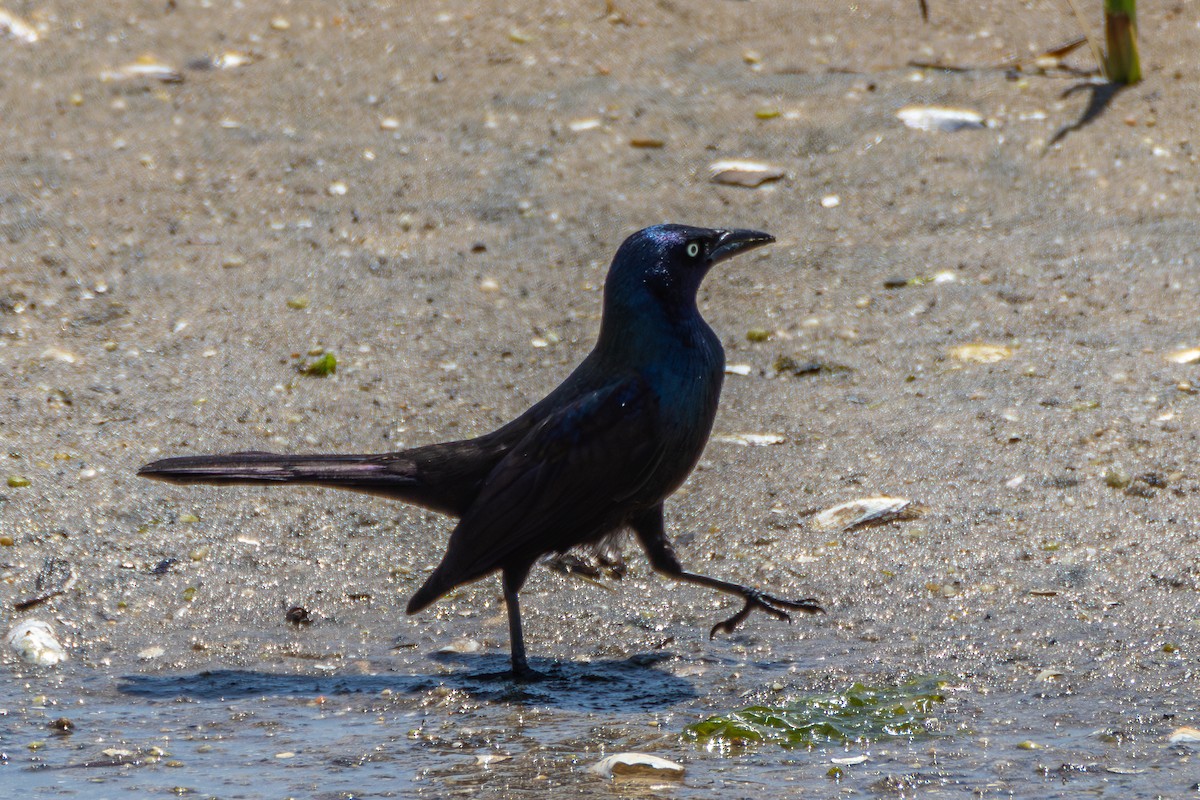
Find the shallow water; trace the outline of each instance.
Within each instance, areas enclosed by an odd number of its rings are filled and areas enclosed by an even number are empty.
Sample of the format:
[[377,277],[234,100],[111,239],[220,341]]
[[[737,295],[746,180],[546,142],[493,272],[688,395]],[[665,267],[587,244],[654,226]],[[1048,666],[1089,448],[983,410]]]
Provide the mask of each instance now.
[[[169,794],[227,798],[290,797],[517,797],[559,790],[578,796],[764,797],[849,795],[910,797],[995,796],[1095,797],[1178,797],[1194,791],[1199,769],[1194,752],[1153,734],[1162,719],[1132,717],[1132,724],[1109,728],[1113,710],[1128,724],[1128,712],[1065,692],[1022,695],[983,693],[965,683],[944,685],[929,736],[791,749],[773,745],[721,747],[686,741],[680,734],[687,723],[722,709],[709,708],[696,681],[672,675],[673,657],[556,665],[544,661],[547,679],[520,687],[492,671],[504,665],[499,656],[460,657],[449,676],[412,676],[383,671],[321,677],[242,670],[107,677],[78,668],[4,687],[3,780],[11,796],[104,798]],[[598,778],[586,769],[605,753],[627,750],[655,753],[686,765],[682,782]],[[841,766],[841,779],[832,778],[833,758],[868,755],[865,763]],[[49,722],[65,715],[76,727],[66,736],[49,731]],[[790,693],[764,690],[775,702],[785,702]]]

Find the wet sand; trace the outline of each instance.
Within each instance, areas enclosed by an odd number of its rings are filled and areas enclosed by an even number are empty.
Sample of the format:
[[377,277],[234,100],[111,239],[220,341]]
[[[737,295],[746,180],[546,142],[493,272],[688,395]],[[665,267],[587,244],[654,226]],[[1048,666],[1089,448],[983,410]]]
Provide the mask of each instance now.
[[[1057,7],[984,4],[963,19],[935,6],[932,26],[895,3],[828,9],[758,1],[614,6],[446,3],[419,9],[300,2],[243,9],[190,3],[8,6],[42,30],[34,44],[0,38],[5,116],[0,153],[0,438],[5,456],[0,480],[0,622],[37,618],[54,624],[70,660],[43,668],[0,654],[0,767],[8,786],[94,798],[186,789],[202,797],[527,796],[554,789],[585,797],[613,791],[585,768],[613,750],[645,750],[685,763],[689,774],[664,795],[1183,796],[1196,786],[1195,750],[1167,740],[1176,727],[1198,725],[1197,368],[1165,357],[1198,344],[1196,85],[1200,33],[1187,9],[1146,8],[1141,19],[1146,81],[1117,94],[1095,121],[1049,144],[1084,114],[1092,91],[1075,75],[913,69],[910,59],[987,67],[1053,47],[1077,32]],[[779,244],[725,265],[707,280],[701,305],[734,366],[706,458],[667,512],[683,560],[697,570],[822,599],[828,614],[783,624],[758,615],[733,636],[706,639],[730,601],[657,578],[635,552],[625,580],[600,586],[537,569],[522,596],[531,656],[550,681],[521,689],[493,676],[506,665],[507,636],[498,584],[486,580],[409,619],[402,607],[439,557],[451,524],[436,515],[363,496],[315,489],[180,488],[134,478],[138,465],[164,455],[235,450],[381,451],[486,432],[549,391],[592,346],[606,263],[627,233],[661,221],[770,230]],[[946,680],[934,738],[812,748],[711,749],[680,738],[687,725],[712,714],[865,684],[892,685],[921,675]],[[880,493],[910,498],[928,509],[923,518],[846,532],[817,529],[812,511]],[[962,105],[986,116],[988,127],[948,134],[907,129],[894,114],[906,104]],[[710,183],[709,163],[749,157],[784,169],[786,178],[755,190]],[[66,592],[19,613],[48,558],[66,561],[76,578]],[[178,70],[181,80],[103,76],[146,55]],[[338,356],[336,376],[302,377],[295,365],[319,349]],[[997,344],[1007,356],[986,364],[955,358],[955,346]],[[796,376],[776,369],[780,357],[829,368]],[[831,781],[831,757],[871,755]],[[198,68],[223,53],[248,57],[244,66]],[[740,445],[743,434],[768,434],[776,445]],[[288,623],[291,606],[308,609],[311,625]],[[65,716],[75,731],[59,736],[48,725]]]

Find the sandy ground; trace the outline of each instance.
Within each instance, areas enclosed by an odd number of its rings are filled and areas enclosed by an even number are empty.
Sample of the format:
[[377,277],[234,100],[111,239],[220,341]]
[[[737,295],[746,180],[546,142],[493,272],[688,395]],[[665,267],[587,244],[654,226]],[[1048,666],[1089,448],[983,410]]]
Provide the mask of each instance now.
[[[500,668],[508,641],[496,585],[486,581],[411,619],[401,609],[443,548],[450,523],[432,514],[338,491],[181,488],[137,480],[137,465],[165,455],[233,450],[380,451],[481,433],[520,412],[556,384],[592,346],[607,259],[630,231],[661,221],[766,229],[779,244],[726,265],[707,280],[701,307],[745,375],[731,375],[705,462],[667,509],[685,561],[703,571],[821,598],[828,614],[788,625],[756,617],[738,635],[709,642],[704,634],[729,603],[699,589],[667,586],[636,557],[626,580],[605,589],[539,570],[522,596],[534,658],[614,660],[664,653],[679,697],[666,699],[670,732],[702,712],[740,707],[781,677],[790,692],[922,673],[944,675],[977,703],[964,750],[995,726],[1052,747],[1056,730],[1116,732],[1116,743],[1033,757],[1023,750],[974,759],[957,785],[1008,792],[1068,762],[1154,764],[1126,789],[1178,796],[1198,780],[1190,751],[1165,743],[1176,726],[1199,723],[1197,368],[1165,357],[1198,344],[1198,2],[1146,7],[1141,22],[1146,81],[1119,93],[1093,122],[1050,143],[1083,115],[1092,91],[1077,75],[988,68],[1060,44],[1078,31],[1057,3],[935,5],[929,26],[905,3],[671,2],[507,4],[22,2],[7,8],[41,29],[35,44],[0,38],[0,242],[0,537],[0,622],[45,618],[65,637],[72,660],[49,671],[3,656],[9,713],[50,691],[63,704],[98,681],[232,669],[269,673],[425,676],[416,697],[464,670],[429,653],[459,639],[483,646],[466,669]],[[846,533],[816,529],[812,510],[877,493],[913,498],[929,510],[922,519]],[[990,126],[951,134],[906,129],[895,111],[927,102],[977,109]],[[707,165],[722,158],[756,158],[785,170],[786,178],[758,189],[713,185]],[[78,578],[64,594],[20,613],[49,557],[65,560]],[[145,55],[179,70],[180,82],[106,75]],[[339,358],[335,377],[299,377],[297,360],[321,347]],[[954,346],[1000,344],[1009,356],[990,364],[957,360]],[[775,370],[779,357],[849,368],[796,377]],[[24,710],[7,748],[38,735],[39,715]],[[309,609],[315,624],[296,630],[283,615],[294,604]],[[982,68],[952,73],[906,66],[911,59]],[[247,65],[199,69],[196,60],[246,55]],[[735,444],[743,433],[776,435],[773,446]],[[1055,780],[1108,782],[1085,769]],[[559,719],[583,751],[588,737]]]

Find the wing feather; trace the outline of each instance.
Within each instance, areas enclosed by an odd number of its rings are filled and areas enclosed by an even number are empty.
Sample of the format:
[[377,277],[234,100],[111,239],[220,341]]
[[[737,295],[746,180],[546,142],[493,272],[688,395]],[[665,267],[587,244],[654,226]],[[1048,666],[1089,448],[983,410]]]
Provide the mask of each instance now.
[[664,454],[658,430],[659,415],[657,398],[642,378],[636,376],[588,393],[547,417],[510,450],[488,476],[475,502],[470,506],[451,535],[446,558],[414,598],[409,611],[428,604],[453,587],[509,565],[528,566],[545,553],[567,549],[602,536],[619,526],[647,489]]

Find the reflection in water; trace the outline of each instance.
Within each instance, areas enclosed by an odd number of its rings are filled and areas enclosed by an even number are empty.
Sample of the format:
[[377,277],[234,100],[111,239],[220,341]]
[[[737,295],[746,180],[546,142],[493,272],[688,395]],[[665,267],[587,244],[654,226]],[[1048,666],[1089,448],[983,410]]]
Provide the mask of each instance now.
[[502,655],[436,654],[437,660],[467,668],[438,676],[385,673],[361,675],[312,676],[249,670],[216,670],[185,674],[133,674],[121,677],[117,689],[124,694],[159,700],[225,700],[251,697],[312,696],[376,693],[417,696],[435,690],[453,690],[480,702],[526,703],[583,711],[648,711],[692,700],[699,696],[692,683],[658,667],[673,657],[668,653],[639,654],[623,660],[603,660],[584,662],[530,661],[546,678],[532,683],[513,683],[508,672],[508,658]]

